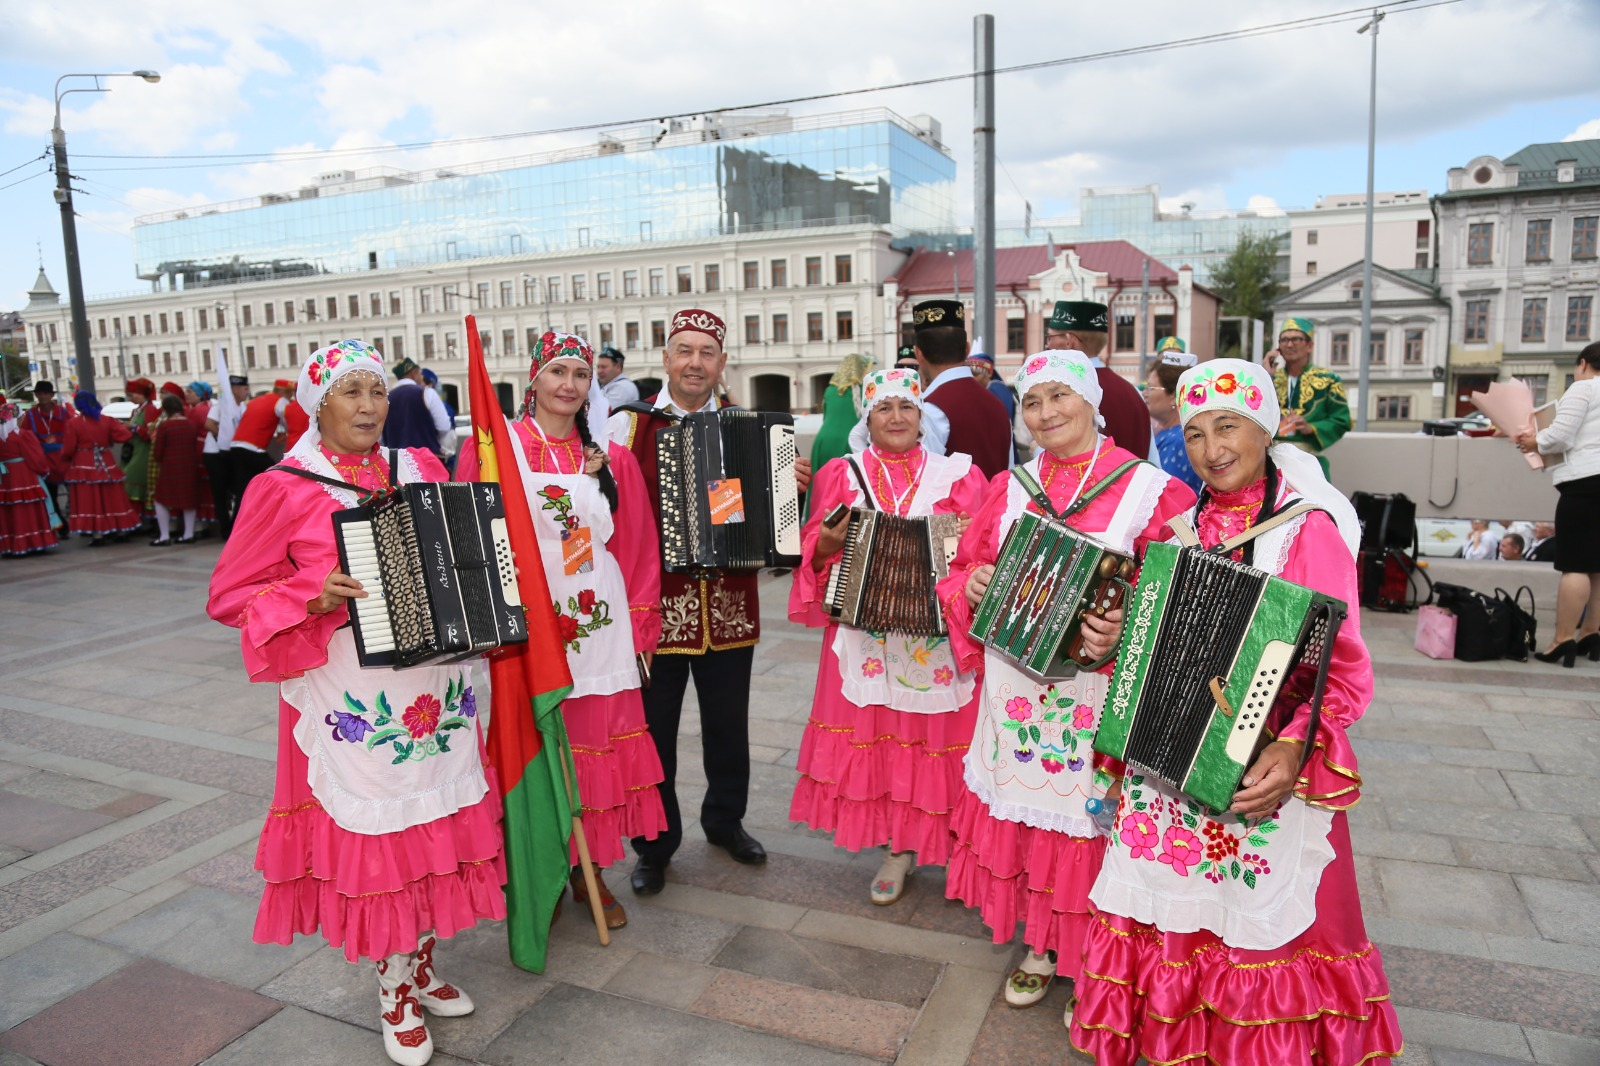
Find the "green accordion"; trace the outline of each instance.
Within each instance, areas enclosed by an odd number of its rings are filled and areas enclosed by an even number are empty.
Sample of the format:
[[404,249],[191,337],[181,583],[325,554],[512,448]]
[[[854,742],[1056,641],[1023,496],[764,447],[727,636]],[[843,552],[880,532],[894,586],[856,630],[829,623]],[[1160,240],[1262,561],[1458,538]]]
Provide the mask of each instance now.
[[1088,610],[1101,614],[1122,604],[1132,591],[1127,580],[1135,572],[1135,559],[1057,521],[1028,511],[1013,524],[999,552],[993,576],[969,627],[969,636],[1014,663],[1027,675],[1046,682],[1071,677],[1081,668],[1095,669],[1109,660],[1109,655],[1096,661],[1085,657],[1080,634],[1083,616]]
[[[1307,741],[1314,741],[1333,643],[1347,608],[1341,601],[1197,547],[1151,543],[1127,610],[1116,665],[1094,743],[1096,751],[1128,762],[1213,810],[1227,810],[1244,774],[1264,744],[1285,726],[1299,704],[1309,701],[1313,712]],[[1301,765],[1314,746],[1308,742]]]

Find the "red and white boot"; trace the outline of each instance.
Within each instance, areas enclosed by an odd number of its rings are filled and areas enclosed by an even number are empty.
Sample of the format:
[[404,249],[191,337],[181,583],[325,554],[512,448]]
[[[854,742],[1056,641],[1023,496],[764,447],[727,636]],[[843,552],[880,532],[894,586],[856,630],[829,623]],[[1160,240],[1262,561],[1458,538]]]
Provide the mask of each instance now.
[[385,1050],[389,1058],[399,1066],[424,1066],[430,1061],[433,1051],[433,1042],[424,1022],[422,1005],[417,996],[413,982],[413,972],[416,956],[409,953],[397,953],[375,962],[380,992],[380,1026]]
[[415,957],[413,976],[416,996],[427,1011],[437,1016],[454,1017],[471,1014],[475,1010],[473,1000],[463,991],[439,978],[434,972],[433,950],[436,944],[436,938],[431,935],[424,938]]

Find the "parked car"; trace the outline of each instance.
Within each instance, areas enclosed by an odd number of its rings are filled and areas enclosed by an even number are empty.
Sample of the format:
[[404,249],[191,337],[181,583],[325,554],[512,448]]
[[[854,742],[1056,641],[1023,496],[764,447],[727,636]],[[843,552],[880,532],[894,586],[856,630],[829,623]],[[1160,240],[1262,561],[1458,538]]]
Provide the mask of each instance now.
[[124,422],[129,421],[137,409],[134,403],[124,400],[117,400],[105,404],[102,408],[102,414]]
[[1469,415],[1426,421],[1419,432],[1425,435],[1443,436],[1462,435],[1477,437],[1492,436],[1495,432],[1495,428],[1487,416],[1479,412]]

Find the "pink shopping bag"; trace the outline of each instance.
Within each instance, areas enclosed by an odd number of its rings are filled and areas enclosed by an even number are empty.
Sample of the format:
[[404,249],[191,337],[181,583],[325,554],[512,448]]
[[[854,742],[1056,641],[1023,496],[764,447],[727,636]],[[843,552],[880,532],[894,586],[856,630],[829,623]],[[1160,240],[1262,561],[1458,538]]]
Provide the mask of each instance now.
[[1419,608],[1414,645],[1416,650],[1433,659],[1454,659],[1457,620],[1454,614],[1445,608],[1435,605],[1425,605]]

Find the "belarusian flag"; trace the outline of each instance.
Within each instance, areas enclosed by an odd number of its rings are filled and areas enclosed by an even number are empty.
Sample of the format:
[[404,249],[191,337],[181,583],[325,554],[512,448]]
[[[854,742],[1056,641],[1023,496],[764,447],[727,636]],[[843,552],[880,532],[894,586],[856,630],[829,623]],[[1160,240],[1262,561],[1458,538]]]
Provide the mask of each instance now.
[[469,399],[479,467],[477,481],[499,481],[521,599],[527,614],[528,643],[500,649],[490,655],[491,711],[487,748],[503,794],[509,947],[513,964],[539,974],[545,967],[551,917],[570,874],[569,843],[574,813],[580,810],[570,752],[559,703],[573,686],[552,604],[525,490],[513,450],[517,445],[491,384],[474,315],[465,319],[469,361]]

